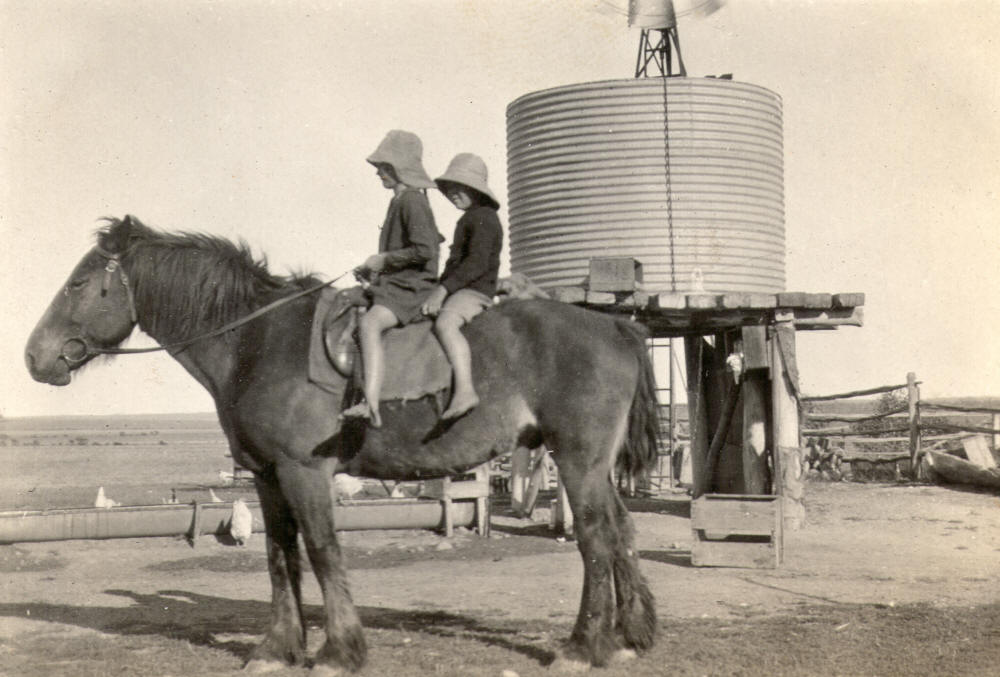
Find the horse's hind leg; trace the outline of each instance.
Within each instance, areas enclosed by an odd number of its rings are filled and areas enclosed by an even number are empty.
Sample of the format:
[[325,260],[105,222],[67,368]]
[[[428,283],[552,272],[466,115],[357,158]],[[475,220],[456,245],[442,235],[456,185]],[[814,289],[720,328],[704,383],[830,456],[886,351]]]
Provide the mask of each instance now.
[[330,475],[321,467],[308,467],[293,461],[278,466],[277,472],[283,489],[302,532],[308,555],[322,592],[324,602],[326,641],[315,657],[316,665],[357,670],[365,662],[367,650],[358,615],[350,595],[341,554],[334,530],[333,505],[330,490]]
[[305,631],[302,616],[300,580],[300,560],[297,541],[297,524],[272,472],[268,471],[261,474],[255,474],[255,482],[262,509],[266,531],[268,566],[272,589],[272,599],[270,624],[264,640],[254,651],[247,668],[262,667],[274,661],[295,664],[303,664],[305,657]]
[[647,583],[638,568],[638,553],[635,547],[634,528],[633,521],[620,497],[614,492],[615,510],[617,517],[618,543],[615,549],[613,569],[617,612],[617,626],[627,647],[642,651],[650,648],[654,640],[656,625],[655,602]]
[[593,468],[581,474],[574,464],[563,463],[560,469],[574,515],[575,534],[584,565],[584,578],[581,604],[576,622],[569,641],[569,659],[581,659],[595,666],[604,666],[619,647],[614,627],[616,606],[613,591],[613,574],[616,555],[614,551],[618,540],[614,489],[607,471]]

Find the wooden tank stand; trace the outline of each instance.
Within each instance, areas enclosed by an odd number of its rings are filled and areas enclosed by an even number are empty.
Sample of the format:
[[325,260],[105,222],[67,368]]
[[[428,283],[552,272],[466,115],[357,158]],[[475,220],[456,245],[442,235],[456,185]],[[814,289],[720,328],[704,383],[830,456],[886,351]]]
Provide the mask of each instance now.
[[[682,294],[638,290],[638,280],[616,291],[599,291],[577,287],[560,287],[547,290],[552,297],[606,313],[626,315],[648,327],[653,338],[682,338],[685,346],[694,500],[707,495],[732,496],[759,506],[752,497],[777,496],[783,528],[774,534],[778,539],[785,529],[797,529],[804,520],[799,408],[798,373],[795,355],[795,335],[797,331],[829,330],[863,324],[864,294],[787,292],[774,293]],[[780,542],[774,546],[780,558]],[[727,515],[727,507],[716,511]]]

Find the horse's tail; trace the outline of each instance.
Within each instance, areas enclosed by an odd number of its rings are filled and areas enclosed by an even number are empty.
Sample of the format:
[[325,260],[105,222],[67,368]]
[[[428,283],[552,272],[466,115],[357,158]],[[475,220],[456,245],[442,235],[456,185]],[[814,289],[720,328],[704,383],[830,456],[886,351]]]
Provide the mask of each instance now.
[[639,366],[639,372],[634,396],[630,408],[627,434],[617,460],[617,469],[619,474],[635,478],[639,478],[656,467],[660,438],[659,408],[653,366],[646,344],[648,333],[645,328],[634,322],[617,319],[616,324],[620,332],[630,343]]

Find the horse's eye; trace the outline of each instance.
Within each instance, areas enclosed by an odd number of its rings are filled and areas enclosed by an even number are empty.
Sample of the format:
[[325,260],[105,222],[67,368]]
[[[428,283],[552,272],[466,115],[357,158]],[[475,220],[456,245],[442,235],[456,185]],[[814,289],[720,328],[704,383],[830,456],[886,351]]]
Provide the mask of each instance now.
[[87,284],[88,280],[85,278],[81,279],[77,279],[70,282],[70,288],[75,290],[83,288]]

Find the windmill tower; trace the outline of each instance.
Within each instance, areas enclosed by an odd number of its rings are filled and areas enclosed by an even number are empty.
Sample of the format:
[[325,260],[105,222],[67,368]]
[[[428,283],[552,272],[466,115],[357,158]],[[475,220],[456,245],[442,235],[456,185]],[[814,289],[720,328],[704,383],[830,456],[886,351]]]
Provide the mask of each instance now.
[[[687,73],[682,57],[677,26],[677,14],[672,0],[629,0],[628,13],[628,23],[630,27],[640,28],[641,32],[635,72],[635,77],[685,77]],[[712,13],[721,7],[721,0],[694,0],[698,3],[683,9],[681,15],[696,13],[704,16]]]

